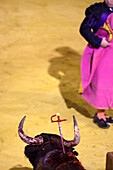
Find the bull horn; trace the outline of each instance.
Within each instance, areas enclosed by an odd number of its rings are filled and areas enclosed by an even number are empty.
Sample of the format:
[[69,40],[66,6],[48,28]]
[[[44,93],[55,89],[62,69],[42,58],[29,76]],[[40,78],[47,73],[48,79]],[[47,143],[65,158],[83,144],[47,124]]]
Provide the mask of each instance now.
[[42,136],[36,137],[38,138],[33,138],[26,135],[23,131],[23,127],[24,121],[26,117],[25,115],[22,120],[20,122],[18,128],[18,133],[20,137],[25,143],[35,145],[41,145],[43,142],[43,137]]
[[74,115],[73,114],[74,128],[74,139],[69,141],[64,139],[64,145],[68,147],[72,147],[78,145],[80,141],[80,135],[78,127],[77,122]]

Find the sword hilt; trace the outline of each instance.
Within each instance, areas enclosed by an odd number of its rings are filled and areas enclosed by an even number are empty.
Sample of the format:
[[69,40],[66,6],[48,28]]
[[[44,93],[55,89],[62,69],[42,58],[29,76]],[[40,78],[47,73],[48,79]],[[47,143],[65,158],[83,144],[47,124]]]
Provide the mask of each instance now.
[[[60,114],[58,113],[55,115],[51,116],[51,123],[58,122],[67,121],[67,119],[60,119]],[[56,115],[58,119],[57,120],[53,120],[53,117],[56,117]]]

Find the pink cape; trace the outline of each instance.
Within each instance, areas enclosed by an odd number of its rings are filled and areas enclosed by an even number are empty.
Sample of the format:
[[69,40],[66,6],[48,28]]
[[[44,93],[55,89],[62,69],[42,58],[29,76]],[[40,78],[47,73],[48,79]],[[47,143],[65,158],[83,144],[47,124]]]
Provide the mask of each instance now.
[[[83,90],[82,94],[81,94],[86,101],[91,105],[96,108],[106,109],[111,108],[113,108],[113,38],[109,41],[111,44],[110,46],[105,48],[101,47],[98,49],[93,48],[91,45],[88,45],[85,50],[82,57],[81,65],[81,69],[82,89]],[[104,28],[100,28],[96,34],[97,35],[102,38],[105,37],[106,37],[108,41],[110,34],[108,30]],[[106,23],[109,23],[111,29],[113,30],[113,13],[109,15],[106,21]],[[112,34],[113,36],[113,31]]]

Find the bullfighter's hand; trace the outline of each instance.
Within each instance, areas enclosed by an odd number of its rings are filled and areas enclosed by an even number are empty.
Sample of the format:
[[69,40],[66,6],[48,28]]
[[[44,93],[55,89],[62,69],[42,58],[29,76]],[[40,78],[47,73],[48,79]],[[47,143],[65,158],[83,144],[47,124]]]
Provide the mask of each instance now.
[[106,39],[106,37],[102,38],[102,40],[100,46],[106,48],[104,47],[108,47],[111,43],[109,43]]

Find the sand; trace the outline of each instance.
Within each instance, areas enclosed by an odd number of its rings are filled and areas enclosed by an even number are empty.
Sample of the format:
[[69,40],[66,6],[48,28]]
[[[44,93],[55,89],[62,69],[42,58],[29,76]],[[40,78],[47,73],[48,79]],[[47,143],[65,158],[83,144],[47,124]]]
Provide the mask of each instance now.
[[[73,121],[72,116],[75,115],[79,127],[81,138],[79,145],[74,148],[79,154],[78,158],[83,165],[88,170],[104,170],[106,163],[106,153],[113,151],[113,138],[112,134],[113,130],[113,125],[108,129],[102,129],[92,122],[96,110],[86,103],[82,97],[78,94],[78,90],[80,82],[80,67],[81,57],[87,42],[83,39],[79,33],[79,28],[84,16],[85,8],[96,1],[84,0],[79,1],[75,0],[21,0],[0,0],[0,170],[32,170],[32,166],[24,154],[24,147],[27,145],[18,137],[18,124],[25,114],[26,118],[24,125],[24,130],[26,134],[32,137],[43,132],[59,134],[58,126],[57,123],[51,123],[50,119],[53,114],[60,113],[62,119],[66,118],[67,122],[62,122],[63,137],[66,139],[73,139]],[[113,111],[110,110],[108,115],[112,115]]]

